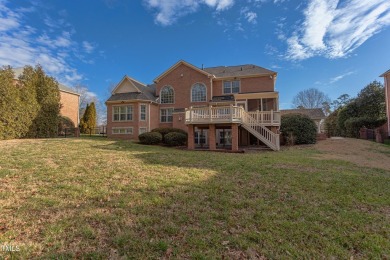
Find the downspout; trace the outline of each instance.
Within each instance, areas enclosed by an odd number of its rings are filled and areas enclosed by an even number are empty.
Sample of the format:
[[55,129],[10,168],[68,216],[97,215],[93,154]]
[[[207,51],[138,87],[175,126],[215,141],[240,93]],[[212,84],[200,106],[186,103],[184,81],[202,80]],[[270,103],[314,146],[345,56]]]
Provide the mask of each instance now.
[[209,100],[212,100],[213,96],[213,86],[212,75],[210,78],[210,93],[211,95]]
[[150,107],[151,101],[148,105],[148,132],[150,132],[150,120],[151,122],[150,113]]

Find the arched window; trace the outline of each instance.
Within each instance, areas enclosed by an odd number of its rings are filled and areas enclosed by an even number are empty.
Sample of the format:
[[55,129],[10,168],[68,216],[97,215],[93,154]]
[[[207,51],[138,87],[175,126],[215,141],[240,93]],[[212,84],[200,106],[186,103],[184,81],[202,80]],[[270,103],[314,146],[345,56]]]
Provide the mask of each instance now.
[[191,95],[191,101],[194,102],[205,102],[206,100],[206,95],[207,97],[206,91],[206,87],[204,84],[200,83],[196,83],[192,86]]
[[173,104],[174,102],[174,89],[170,86],[165,86],[161,89],[160,96],[160,103],[163,104]]

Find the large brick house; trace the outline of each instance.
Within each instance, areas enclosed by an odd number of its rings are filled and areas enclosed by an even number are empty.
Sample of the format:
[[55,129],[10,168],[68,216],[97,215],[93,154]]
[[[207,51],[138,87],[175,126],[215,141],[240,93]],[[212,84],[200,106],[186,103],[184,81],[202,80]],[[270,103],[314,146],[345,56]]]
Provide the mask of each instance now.
[[379,76],[384,78],[384,85],[385,89],[386,105],[387,123],[387,130],[389,137],[390,135],[390,69]]
[[207,147],[212,150],[222,147],[227,147],[237,151],[239,146],[244,146],[262,143],[275,150],[279,150],[279,136],[280,118],[278,94],[275,90],[276,72],[254,65],[223,66],[207,68],[198,68],[184,61],[179,61],[155,79],[153,84],[147,85],[125,75],[112,92],[112,96],[106,101],[107,109],[107,131],[108,137],[125,139],[136,139],[138,135],[158,127],[171,127],[183,129],[188,132],[188,148]]
[[[58,84],[60,95],[60,101],[61,105],[60,112],[61,115],[67,117],[72,120],[76,127],[78,127],[79,121],[79,106],[80,94],[77,93],[70,88],[60,83]],[[15,68],[14,70],[13,68],[15,80],[18,80],[19,76],[23,73],[24,68]]]

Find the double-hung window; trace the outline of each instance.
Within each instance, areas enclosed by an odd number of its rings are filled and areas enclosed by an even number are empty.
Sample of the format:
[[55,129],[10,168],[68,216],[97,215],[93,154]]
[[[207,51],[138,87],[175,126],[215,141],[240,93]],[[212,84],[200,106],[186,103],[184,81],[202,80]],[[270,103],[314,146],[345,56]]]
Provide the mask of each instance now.
[[228,94],[239,93],[240,89],[240,81],[238,80],[235,80],[231,81],[224,81],[223,84],[223,92],[224,94]]
[[140,107],[140,121],[146,121],[146,114],[147,108],[145,104],[141,104]]
[[131,127],[113,127],[112,130],[112,134],[133,134],[133,128]]
[[173,113],[173,108],[162,108],[164,109],[160,109],[160,121],[163,122],[172,122],[173,120],[172,111]]
[[133,106],[129,105],[130,106],[114,106],[113,109],[113,121],[132,121],[133,119]]
[[206,87],[204,84],[200,83],[197,83],[193,85],[191,91],[191,101],[194,102],[205,102],[206,100]]

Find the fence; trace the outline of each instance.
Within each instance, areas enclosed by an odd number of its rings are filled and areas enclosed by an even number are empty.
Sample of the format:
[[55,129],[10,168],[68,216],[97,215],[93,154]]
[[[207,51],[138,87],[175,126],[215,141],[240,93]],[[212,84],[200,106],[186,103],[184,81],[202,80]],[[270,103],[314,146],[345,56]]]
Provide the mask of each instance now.
[[68,138],[73,137],[78,137],[80,136],[79,129],[77,128],[62,128],[62,129],[58,131],[58,137]]
[[389,139],[389,135],[388,131],[384,131],[384,130],[380,128],[374,129],[361,128],[359,132],[360,136],[360,139],[363,139],[375,141],[381,143],[382,143],[387,139]]
[[81,136],[98,137],[107,137],[107,130],[106,126],[101,126],[99,127],[98,127],[87,129],[86,130],[84,133],[81,133]]

